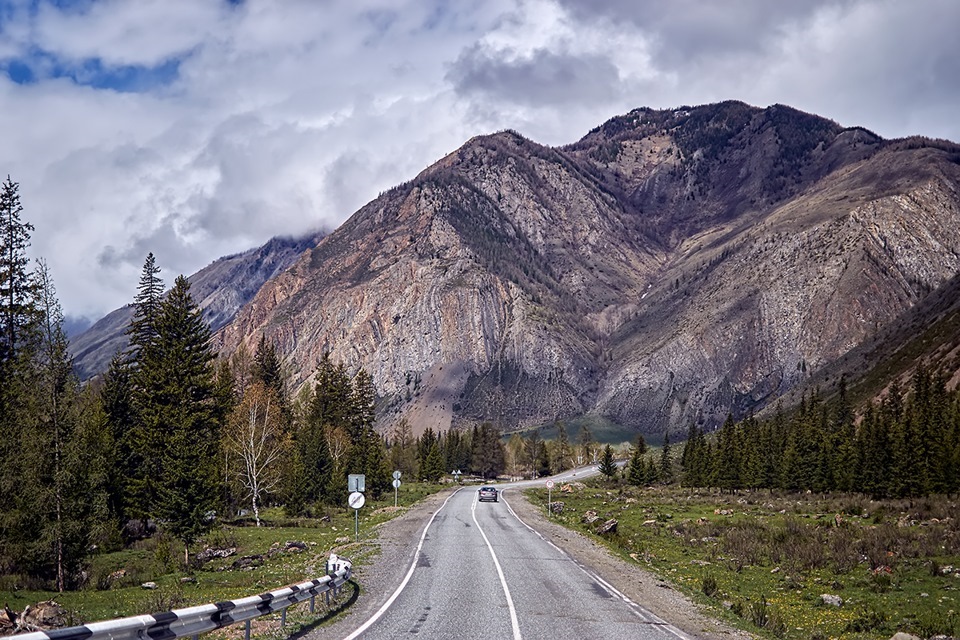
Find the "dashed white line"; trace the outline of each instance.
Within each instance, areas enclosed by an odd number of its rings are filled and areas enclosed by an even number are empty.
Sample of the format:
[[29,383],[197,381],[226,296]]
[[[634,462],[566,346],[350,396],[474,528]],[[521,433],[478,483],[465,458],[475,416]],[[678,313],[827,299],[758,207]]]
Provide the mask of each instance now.
[[689,636],[657,616],[650,612],[608,583],[575,559],[571,555],[548,539],[539,531],[532,527],[519,517],[507,501],[504,495],[505,492],[501,492],[501,497],[506,505],[509,512],[525,527],[566,557],[597,584],[613,596],[619,598],[630,606],[634,614],[646,622],[652,622],[660,630],[683,640],[689,640]]

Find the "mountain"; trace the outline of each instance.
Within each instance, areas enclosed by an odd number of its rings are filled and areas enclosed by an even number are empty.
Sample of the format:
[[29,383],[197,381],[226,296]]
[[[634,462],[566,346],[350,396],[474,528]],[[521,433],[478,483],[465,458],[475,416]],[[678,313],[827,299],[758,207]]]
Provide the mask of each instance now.
[[[192,295],[203,310],[204,318],[215,332],[232,320],[238,310],[254,296],[265,281],[289,267],[303,251],[316,245],[324,234],[315,233],[299,238],[274,237],[261,247],[218,259],[189,278]],[[127,305],[110,313],[71,341],[71,352],[74,358],[75,367],[82,379],[87,379],[106,370],[113,355],[128,346],[126,331],[133,316],[133,305]],[[137,291],[131,289],[131,300]]]
[[768,405],[886,328],[960,273],[960,147],[952,143],[918,138],[893,141],[781,105],[761,109],[736,102],[666,110],[639,109],[606,122],[572,145],[549,149],[510,131],[474,138],[418,175],[372,201],[263,287],[219,333],[225,352],[268,336],[284,358],[294,389],[307,382],[324,350],[353,370],[365,367],[382,397],[382,428],[405,415],[417,431],[492,420],[507,430],[591,412],[646,432],[685,430],[692,421],[707,427]]

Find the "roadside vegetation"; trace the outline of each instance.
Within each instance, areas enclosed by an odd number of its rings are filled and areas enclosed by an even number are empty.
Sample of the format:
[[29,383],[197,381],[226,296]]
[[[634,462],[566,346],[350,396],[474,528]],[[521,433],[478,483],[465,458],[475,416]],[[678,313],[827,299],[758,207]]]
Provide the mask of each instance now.
[[[263,509],[259,528],[252,515],[228,521],[199,540],[189,564],[184,566],[181,545],[168,534],[159,534],[136,542],[121,550],[94,555],[87,566],[83,588],[61,593],[47,590],[25,589],[15,576],[0,577],[0,601],[13,611],[22,612],[26,606],[54,599],[66,612],[67,626],[96,621],[169,610],[254,595],[325,575],[326,560],[331,550],[350,559],[356,569],[371,561],[377,552],[375,527],[403,512],[409,506],[442,488],[440,484],[404,483],[398,491],[398,508],[394,508],[393,492],[366,504],[359,512],[359,543],[356,538],[353,509],[330,507],[316,517],[289,517],[278,507]],[[327,608],[319,597],[315,615],[309,615],[307,604],[298,605],[288,612],[288,624],[314,624],[336,613],[350,593],[345,593]],[[278,613],[257,624],[267,629],[278,627]],[[153,582],[154,588],[142,587]]]
[[[936,496],[917,499],[873,500],[862,495],[794,493],[767,490],[731,492],[664,486],[635,487],[618,476],[613,479],[596,478],[554,489],[554,520],[601,542],[628,561],[643,566],[723,619],[759,635],[792,639],[888,637],[901,630],[926,639],[935,635],[956,636],[960,631],[960,527],[956,499]],[[527,491],[529,497],[546,509],[546,490]],[[616,532],[599,535],[596,530],[611,519],[617,520]]]

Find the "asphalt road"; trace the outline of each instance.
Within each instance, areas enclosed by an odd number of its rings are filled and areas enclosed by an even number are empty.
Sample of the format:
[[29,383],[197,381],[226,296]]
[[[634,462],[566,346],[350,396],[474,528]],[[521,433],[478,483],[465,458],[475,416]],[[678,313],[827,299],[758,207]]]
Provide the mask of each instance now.
[[683,632],[663,622],[621,594],[521,521],[510,507],[511,493],[532,484],[543,486],[543,480],[505,485],[498,503],[478,503],[476,487],[465,487],[449,497],[422,532],[419,549],[400,586],[379,612],[347,638],[381,639],[414,638],[582,640],[586,638],[688,638]]

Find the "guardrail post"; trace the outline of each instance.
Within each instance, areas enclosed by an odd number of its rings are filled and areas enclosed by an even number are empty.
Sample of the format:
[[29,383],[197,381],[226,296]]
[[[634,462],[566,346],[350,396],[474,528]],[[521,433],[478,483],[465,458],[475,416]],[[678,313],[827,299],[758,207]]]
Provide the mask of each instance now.
[[245,621],[245,640],[250,640],[251,630],[251,622],[249,619]]
[[285,627],[286,623],[286,620],[287,608],[283,608],[281,611],[281,627]]
[[315,595],[311,595],[310,602],[310,607],[309,609],[311,614],[315,613]]

